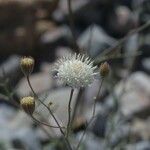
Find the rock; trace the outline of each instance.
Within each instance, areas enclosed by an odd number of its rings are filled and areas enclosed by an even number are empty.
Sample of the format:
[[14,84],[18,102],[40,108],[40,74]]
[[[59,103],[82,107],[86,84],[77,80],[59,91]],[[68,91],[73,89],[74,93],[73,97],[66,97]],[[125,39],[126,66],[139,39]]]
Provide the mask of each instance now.
[[36,32],[40,35],[41,35],[46,32],[49,31],[49,32],[55,30],[56,27],[54,23],[50,21],[42,20],[38,21],[37,21],[35,26],[36,30]]
[[133,141],[135,139],[136,140],[140,139],[145,140],[150,140],[150,118],[147,119],[146,120],[144,119],[145,120],[141,119],[136,119],[132,122],[131,129],[131,135]]
[[149,141],[143,141],[139,142],[135,144],[131,144],[126,147],[127,150],[149,150],[150,149],[150,145]]
[[[94,22],[97,23],[102,23],[103,19],[107,17],[106,16],[108,13],[108,7],[110,10],[110,6],[111,6],[113,2],[108,0],[100,0],[102,1],[94,0],[93,1],[87,0],[72,0],[72,9],[74,16],[75,24],[79,25],[80,27],[91,24]],[[65,0],[61,0],[59,4],[57,9],[56,10],[53,14],[53,18],[58,22],[61,22],[65,20],[63,19],[68,19],[68,8],[67,1]]]
[[129,9],[130,8],[124,5],[118,5],[120,6],[116,6],[110,15],[109,15],[107,24],[106,25],[112,34],[116,37],[120,38],[126,35],[131,29],[135,28],[136,22],[137,22],[137,18],[133,12]]
[[121,95],[121,97],[119,100],[120,106],[121,104],[121,110],[124,115],[129,118],[135,115],[142,116],[146,116],[150,114],[149,110],[150,106],[150,80],[149,76],[148,76],[142,72],[136,72],[132,74],[127,78],[126,82],[123,81],[118,84],[115,89],[116,95]]
[[14,150],[12,147],[12,145],[11,141],[9,141],[3,140],[5,141],[1,140],[0,143],[0,149],[5,150],[9,149]]
[[1,80],[3,78],[7,78],[7,76],[10,80],[11,81],[15,80],[15,82],[21,72],[20,70],[19,72],[20,68],[20,57],[16,55],[13,55],[11,56],[0,65],[0,76]]
[[110,131],[109,132],[111,133],[109,141],[110,147],[118,147],[116,146],[120,144],[120,143],[128,138],[130,129],[129,125],[124,125],[120,126],[116,126],[114,130],[114,132]]
[[52,31],[48,31],[43,34],[40,39],[41,43],[46,44],[50,43],[53,44],[58,42],[59,41],[68,39],[68,31],[70,34],[70,32],[67,26],[60,26],[62,27],[57,27],[56,29]]
[[91,57],[95,57],[96,56],[102,52],[107,48],[110,46],[115,45],[113,44],[117,41],[115,39],[106,34],[104,30],[102,28],[97,25],[92,25],[86,29],[80,36],[78,39],[78,43],[81,48],[86,49],[87,49],[89,54]]
[[36,7],[36,17],[39,19],[43,19],[51,17],[52,14],[58,6],[59,0],[43,0],[45,1],[41,0],[34,0],[34,3],[33,3]]
[[95,122],[93,124],[92,130],[95,135],[99,137],[104,138],[105,136],[106,126],[108,117],[106,115],[102,114],[103,115],[99,114],[95,120]]
[[[38,126],[37,128],[36,126],[35,133],[38,139],[42,142],[49,141],[49,137],[51,133],[51,131],[48,131],[51,129],[43,125],[42,128]],[[44,130],[43,131],[43,129],[44,129]],[[49,135],[48,136],[48,134],[49,134]]]
[[105,117],[107,117],[105,129],[105,135],[104,139],[107,145],[108,144],[112,150],[113,148],[117,147],[120,143],[121,146],[121,143],[127,139],[130,133],[130,126],[126,121],[123,115],[119,113],[115,113],[115,114],[111,112]]
[[19,130],[18,130],[16,134],[14,134],[14,138],[13,142],[14,144],[15,140],[17,145],[20,141],[20,143],[24,149],[29,149],[34,150],[34,149],[38,150],[42,150],[40,149],[42,148],[40,142],[35,133],[32,129],[27,128],[23,128]]
[[44,150],[55,150],[55,145],[54,147],[51,143],[49,144],[44,147]]
[[[32,74],[30,77],[31,85],[32,83],[33,88],[37,94],[41,94],[43,92],[47,91],[52,88],[53,84],[53,79],[51,75],[50,77],[50,73],[44,72],[40,72],[38,73]],[[19,97],[27,96],[31,94],[32,93],[31,89],[30,89],[26,79],[25,77],[23,78],[19,81],[19,82],[16,87],[16,91]]]
[[68,55],[73,54],[73,53],[70,48],[66,47],[58,47],[56,50],[56,58],[61,58]]
[[[63,0],[61,0],[59,3],[58,7],[57,8],[53,14],[53,17],[56,19],[54,20],[61,21],[65,18],[64,17],[68,14],[68,8],[67,1]],[[77,11],[87,4],[89,0],[81,0],[83,1],[77,0],[73,0],[72,3],[72,8],[73,12]]]
[[[41,145],[40,144],[36,136],[36,135],[32,129],[31,126],[33,122],[25,113],[21,111],[17,111],[13,109],[12,108],[5,105],[0,105],[0,141],[12,142],[17,139],[23,144],[24,148],[31,149],[35,149],[40,150]],[[13,149],[12,144],[10,149]]]
[[[126,40],[124,47],[124,51],[125,55],[130,56],[134,55],[136,58],[136,55],[135,55],[138,51],[137,52],[139,44],[138,41],[139,35],[137,34],[135,34],[133,35]],[[124,57],[124,62],[126,67],[129,68],[133,61],[134,57],[126,57],[125,59]]]
[[40,66],[40,71],[42,72],[46,72],[44,73],[50,74],[50,72],[51,64],[46,62],[42,62]]
[[142,65],[145,70],[149,73],[150,73],[150,57],[146,58],[142,60]]
[[[83,147],[87,150],[102,150],[106,149],[105,143],[101,140],[95,136],[91,133],[90,132],[86,132],[85,136],[84,137],[80,146],[81,147]],[[80,140],[81,136],[82,138],[83,132],[79,132],[77,135],[77,140]]]

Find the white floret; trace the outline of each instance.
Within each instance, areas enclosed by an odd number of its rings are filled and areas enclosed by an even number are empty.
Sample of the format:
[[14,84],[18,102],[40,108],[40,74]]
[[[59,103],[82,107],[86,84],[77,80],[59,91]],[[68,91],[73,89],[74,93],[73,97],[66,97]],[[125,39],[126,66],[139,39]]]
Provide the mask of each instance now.
[[93,67],[93,63],[90,58],[86,57],[83,55],[78,54],[77,56],[76,54],[74,55],[63,58],[59,60],[56,66],[57,76],[63,83],[68,85],[72,87],[85,87],[92,83],[94,79],[95,72],[96,67]]

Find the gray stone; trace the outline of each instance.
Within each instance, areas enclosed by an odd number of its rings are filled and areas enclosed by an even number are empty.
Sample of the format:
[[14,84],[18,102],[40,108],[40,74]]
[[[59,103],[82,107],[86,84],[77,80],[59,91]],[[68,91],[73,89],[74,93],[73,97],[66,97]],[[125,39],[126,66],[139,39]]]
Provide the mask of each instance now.
[[116,84],[115,91],[116,95],[119,96],[119,102],[121,106],[121,110],[124,115],[130,117],[134,115],[148,115],[149,113],[150,101],[149,96],[150,98],[150,77],[142,72],[138,72],[134,73],[130,76],[127,78],[126,82],[122,81],[117,85]]
[[72,54],[72,52],[70,48],[68,47],[59,47],[57,48],[55,54],[56,52],[56,57],[59,58],[61,58],[68,55]]
[[20,63],[20,57],[16,55],[13,55],[11,56],[0,65],[0,78],[5,77],[9,77],[9,79],[13,79],[17,77],[19,73],[20,65],[19,61]]
[[46,62],[42,62],[40,65],[40,71],[42,72],[46,72],[44,73],[50,74],[50,71],[52,70],[50,70],[53,64],[48,63]]
[[134,28],[137,21],[137,16],[129,9],[130,8],[124,5],[119,5],[114,8],[114,13],[111,13],[109,17],[109,20],[107,25],[109,29],[110,29],[112,34],[116,35],[116,36],[121,38],[121,37],[126,35],[130,30]]
[[[139,45],[138,40],[139,35],[137,34],[135,34],[133,35],[127,39],[127,41],[125,43],[124,48],[125,50],[124,51],[125,55],[129,56],[133,56],[133,54],[136,58],[135,54],[139,51],[137,51]],[[124,62],[128,69],[129,66],[130,67],[131,64],[134,58],[135,57],[126,57],[124,60]]]
[[[67,1],[65,0],[61,0],[59,3],[58,7],[57,8],[53,14],[53,17],[56,19],[54,20],[61,21],[65,18],[64,17],[68,14],[68,8]],[[73,0],[72,3],[72,11],[75,12],[82,8],[84,6],[88,3],[89,3],[89,0],[81,0],[83,1],[79,0]]]
[[142,64],[145,70],[149,73],[150,73],[150,57],[146,58],[142,60]]
[[14,136],[14,140],[16,140],[20,141],[24,148],[28,150],[36,150],[34,149],[38,150],[42,150],[42,148],[40,142],[35,133],[32,129],[28,128],[24,127],[26,128],[22,128],[15,133]]
[[57,27],[56,29],[52,31],[48,31],[43,34],[40,39],[40,41],[44,44],[50,43],[53,44],[57,42],[58,41],[59,41],[63,39],[67,40],[70,35],[70,31],[68,27],[66,26],[60,26],[62,27]]
[[99,114],[96,118],[94,123],[93,121],[93,125],[92,129],[93,133],[99,137],[104,138],[105,136],[106,126],[108,117],[107,116],[103,114]]
[[[86,132],[85,136],[84,137],[80,146],[83,147],[85,147],[86,150],[102,150],[106,149],[106,147],[104,141],[101,140],[95,136],[91,133],[90,132]],[[83,134],[83,132],[81,132],[77,134],[77,139],[80,140]]]
[[55,30],[56,28],[56,27],[54,23],[50,21],[46,21],[40,20],[41,21],[37,21],[35,27],[36,25],[35,29],[36,27],[36,32],[40,35],[44,33],[44,32],[51,31]]
[[105,142],[110,144],[109,145],[112,149],[112,147],[116,147],[118,145],[123,141],[126,140],[129,135],[130,131],[130,127],[129,124],[126,123],[123,116],[121,115],[123,114],[117,113],[115,114],[109,114],[109,116],[107,118],[107,124],[105,128],[106,128],[105,137],[106,141],[105,139]]
[[[102,51],[110,46],[115,45],[113,44],[117,41],[115,39],[106,34],[104,30],[99,26],[94,24],[94,25],[89,26],[80,36],[78,39],[78,43],[81,48],[86,49],[87,49],[90,56],[93,57],[94,57],[101,53]],[[90,47],[89,45],[90,42]]]
[[131,136],[134,136],[131,138],[136,140],[137,139],[150,140],[150,118],[146,119],[136,119],[132,122],[131,127]]
[[150,145],[149,141],[144,141],[134,144],[132,144],[128,145],[126,149],[129,150],[150,150]]
[[[11,142],[17,139],[20,140],[20,141],[24,147],[25,148],[30,150],[34,150],[35,149],[40,150],[41,148],[40,142],[38,140],[36,135],[32,129],[31,126],[33,122],[23,111],[16,111],[10,107],[6,106],[0,105],[0,141]],[[9,149],[13,149],[12,147]]]
[[[37,94],[41,94],[43,92],[47,91],[52,88],[53,84],[53,79],[51,75],[49,74],[51,73],[45,72],[40,72],[38,73],[32,74],[30,77],[30,81],[33,87],[33,88]],[[25,77],[21,79],[17,85],[16,90],[17,93],[19,97],[27,96],[31,94],[32,94],[32,93],[31,89],[30,89],[26,79]]]

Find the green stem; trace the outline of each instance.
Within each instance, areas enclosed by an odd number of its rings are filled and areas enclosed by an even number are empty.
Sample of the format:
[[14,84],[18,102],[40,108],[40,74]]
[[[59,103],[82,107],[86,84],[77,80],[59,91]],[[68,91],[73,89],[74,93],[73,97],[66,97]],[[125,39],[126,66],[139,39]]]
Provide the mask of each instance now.
[[79,48],[77,44],[75,35],[74,26],[74,22],[72,9],[71,4],[71,0],[67,0],[68,7],[69,19],[70,28],[72,36],[73,42],[73,46],[75,51],[78,53],[80,52]]
[[93,118],[95,116],[96,104],[101,90],[104,79],[102,79],[99,87],[98,92],[95,99],[94,100],[93,115]]
[[67,130],[66,137],[68,138],[71,127],[71,104],[74,91],[74,89],[72,87],[70,94],[70,96],[68,106],[68,119]]
[[49,125],[48,123],[42,122],[36,118],[31,114],[30,113],[31,118],[36,122],[40,124],[42,124],[51,128],[60,128],[57,126]]

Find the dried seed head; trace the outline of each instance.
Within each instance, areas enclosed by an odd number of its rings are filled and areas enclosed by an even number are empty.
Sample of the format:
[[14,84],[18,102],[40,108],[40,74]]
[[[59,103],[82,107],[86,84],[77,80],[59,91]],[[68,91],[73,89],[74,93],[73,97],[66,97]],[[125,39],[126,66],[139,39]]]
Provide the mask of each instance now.
[[29,76],[32,72],[34,67],[34,59],[31,57],[23,57],[20,62],[20,65],[21,69],[25,76]]
[[110,67],[108,63],[106,62],[105,62],[101,64],[100,67],[100,74],[102,78],[103,76],[103,78],[108,76],[110,71]]
[[90,58],[85,56],[86,55],[75,54],[67,57],[65,57],[59,60],[56,64],[54,70],[55,71],[57,72],[57,76],[63,83],[68,85],[74,88],[79,87],[85,87],[92,83],[94,79],[94,77],[96,73],[94,72],[96,68],[96,67],[93,66],[93,62]]
[[28,114],[32,114],[34,112],[35,108],[35,101],[34,97],[29,96],[27,97],[22,98],[20,102],[21,106],[26,113]]

